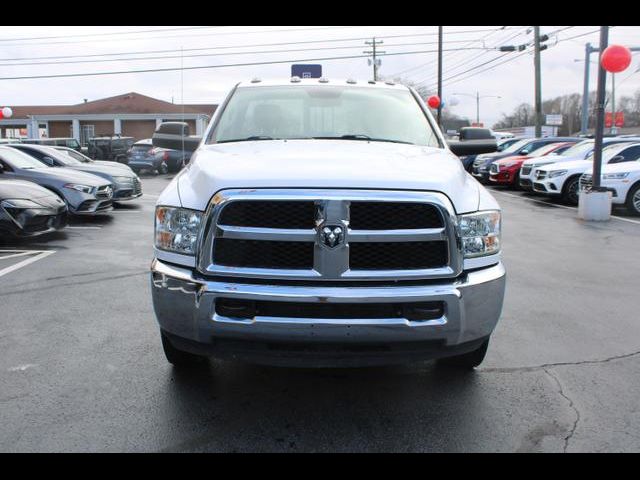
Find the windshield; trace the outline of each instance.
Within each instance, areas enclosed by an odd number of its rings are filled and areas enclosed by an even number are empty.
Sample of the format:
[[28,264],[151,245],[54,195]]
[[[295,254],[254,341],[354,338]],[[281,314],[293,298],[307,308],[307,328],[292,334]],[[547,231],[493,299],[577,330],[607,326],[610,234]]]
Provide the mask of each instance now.
[[532,153],[529,156],[533,158],[538,157],[544,156],[551,152],[563,144],[561,143],[552,143],[554,144],[549,144],[542,147],[536,150]]
[[75,165],[81,165],[82,163],[75,159],[70,156],[62,154],[61,152],[52,148],[46,149],[46,155],[51,157],[58,161],[66,166]]
[[8,148],[0,149],[0,158],[8,163],[12,168],[25,169],[32,169],[49,168],[45,164],[23,152]]
[[578,143],[565,151],[560,155],[570,157],[584,157],[592,150],[594,145],[594,141],[590,140],[586,140],[588,141],[583,141]]
[[93,160],[74,150],[62,150],[60,151],[73,159],[77,160],[78,162],[87,163],[91,163]]
[[292,86],[237,88],[222,114],[216,127],[208,139],[208,143],[216,143],[253,140],[290,139],[306,139],[311,138],[356,140],[385,141],[439,147],[438,139],[425,114],[409,90],[366,88],[357,87],[292,85]]
[[531,142],[531,139],[523,139],[516,142],[507,148],[503,150],[502,149],[502,153],[516,153],[526,145]]

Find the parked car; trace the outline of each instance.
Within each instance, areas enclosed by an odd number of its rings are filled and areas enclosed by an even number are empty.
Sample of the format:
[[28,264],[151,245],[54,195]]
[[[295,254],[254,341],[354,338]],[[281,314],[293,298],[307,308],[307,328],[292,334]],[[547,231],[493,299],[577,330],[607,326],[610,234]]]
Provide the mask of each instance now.
[[63,229],[67,223],[67,207],[64,201],[55,193],[32,182],[17,180],[6,180],[0,173],[0,236],[7,235],[18,237],[28,237],[40,235]]
[[0,146],[0,178],[31,181],[54,192],[65,201],[70,213],[76,215],[92,215],[109,211],[113,208],[112,204],[113,188],[109,182],[102,178],[95,175],[66,168],[54,168],[46,166],[38,160],[10,146]]
[[113,161],[94,160],[89,157],[83,153],[77,151],[66,147],[51,147],[69,156],[73,159],[86,164],[95,165],[102,165],[120,169],[121,170],[131,174],[135,174],[131,168],[126,164]]
[[[593,152],[595,144],[594,140],[589,139],[580,141],[560,154],[553,153],[543,157],[534,158],[525,160],[522,164],[519,176],[519,183],[521,188],[525,190],[533,190],[532,186],[534,179],[533,174],[533,170],[538,167],[554,163],[582,160],[587,159]],[[611,145],[633,141],[634,139],[615,137],[608,137],[603,139],[603,146]],[[640,141],[640,137],[636,137],[635,141]]]
[[[615,205],[625,205],[628,211],[634,215],[640,216],[640,160],[637,161],[625,162],[603,165],[601,173],[601,186],[612,192],[612,203]],[[593,173],[590,167],[580,178],[580,190],[590,190],[593,182]]]
[[99,137],[94,137],[89,139],[87,149],[88,156],[95,160],[102,160],[126,163],[128,151],[135,141],[133,137],[113,136],[103,136]]
[[164,174],[168,172],[168,167],[166,160],[169,156],[169,151],[166,149],[162,149],[154,147],[151,139],[145,139],[134,143],[128,152],[127,163],[130,168],[138,173],[144,170],[148,170],[160,174]]
[[[501,152],[505,150],[514,143],[518,142],[522,138],[506,138],[502,139],[497,139],[497,152]],[[468,155],[460,158],[466,171],[472,173],[473,164],[477,157],[477,155]]]
[[514,143],[503,151],[489,154],[478,155],[473,164],[472,175],[478,180],[483,183],[489,183],[489,171],[491,163],[500,159],[512,156],[527,156],[534,152],[538,149],[552,143],[575,141],[579,140],[573,137],[546,137],[544,138],[527,138]]
[[470,370],[482,361],[502,307],[506,274],[500,258],[500,207],[489,191],[465,174],[457,155],[496,150],[495,139],[447,143],[431,113],[415,90],[401,85],[300,79],[259,83],[241,83],[232,90],[202,138],[189,137],[187,123],[169,122],[160,125],[152,143],[159,148],[195,150],[189,167],[163,190],[156,205],[154,258],[151,269],[152,299],[167,360],[180,368],[210,356],[294,366],[354,366],[414,362],[420,359],[440,359],[449,365]]
[[490,167],[490,182],[494,184],[506,185],[512,187],[519,188],[519,173],[523,162],[528,159],[543,157],[552,153],[560,154],[564,151],[576,143],[574,142],[561,142],[549,144],[535,151],[528,156],[514,156],[503,158],[492,163]]
[[25,138],[21,140],[21,143],[48,146],[62,146],[66,147],[71,148],[77,151],[81,151],[82,147],[78,140],[74,138],[68,138],[43,138],[35,139]]
[[[579,184],[580,176],[593,166],[593,155],[584,160],[567,161],[550,164],[534,168],[533,175],[533,191],[552,196],[560,196],[563,201],[572,205],[578,205]],[[604,148],[602,154],[602,166],[606,165],[636,161],[640,156],[640,143],[612,144]]]
[[51,147],[46,147],[34,145],[13,145],[11,146],[35,158],[44,164],[51,167],[63,167],[99,176],[107,180],[113,187],[113,202],[132,200],[142,196],[142,186],[140,181],[136,174],[125,170],[116,163],[110,162],[103,164],[83,163]]

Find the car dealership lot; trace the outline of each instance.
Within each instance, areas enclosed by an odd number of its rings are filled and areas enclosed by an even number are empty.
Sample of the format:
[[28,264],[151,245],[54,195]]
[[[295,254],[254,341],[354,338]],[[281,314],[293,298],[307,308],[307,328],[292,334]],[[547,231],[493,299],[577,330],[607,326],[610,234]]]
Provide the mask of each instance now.
[[150,300],[148,270],[152,255],[153,208],[157,197],[170,179],[166,176],[143,178],[143,197],[108,214],[72,222],[65,231],[46,237],[0,244],[0,451],[575,451],[637,451],[640,447],[637,399],[640,392],[640,331],[637,274],[640,269],[640,220],[623,212],[606,224],[579,222],[576,211],[527,193],[493,190],[503,209],[503,249],[509,278],[504,309],[485,362],[474,373],[462,374],[435,368],[430,362],[407,367],[334,370],[279,369],[216,361],[190,373],[175,371],[164,359]]

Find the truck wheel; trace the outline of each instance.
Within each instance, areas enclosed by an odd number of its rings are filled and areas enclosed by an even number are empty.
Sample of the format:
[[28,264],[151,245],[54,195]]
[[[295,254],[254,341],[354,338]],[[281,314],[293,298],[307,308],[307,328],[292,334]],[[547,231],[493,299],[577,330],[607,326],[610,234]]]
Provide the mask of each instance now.
[[632,215],[640,216],[640,183],[631,189],[627,197],[626,207]]
[[174,347],[167,336],[161,332],[161,336],[163,349],[168,362],[177,367],[188,367],[203,364],[206,359],[206,357],[201,356],[179,350]]
[[464,370],[470,370],[480,365],[484,359],[488,348],[489,340],[487,339],[478,349],[461,355],[443,358],[438,360],[438,365]]

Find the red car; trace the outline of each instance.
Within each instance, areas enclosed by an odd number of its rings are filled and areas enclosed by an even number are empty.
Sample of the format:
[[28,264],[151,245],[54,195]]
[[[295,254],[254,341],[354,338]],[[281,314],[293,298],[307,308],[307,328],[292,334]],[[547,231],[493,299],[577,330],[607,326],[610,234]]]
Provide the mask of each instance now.
[[492,183],[517,187],[520,168],[525,160],[532,158],[544,156],[551,153],[560,154],[567,149],[575,144],[575,142],[561,142],[549,144],[536,150],[529,155],[525,156],[510,156],[493,162],[490,167],[490,174],[489,179]]

